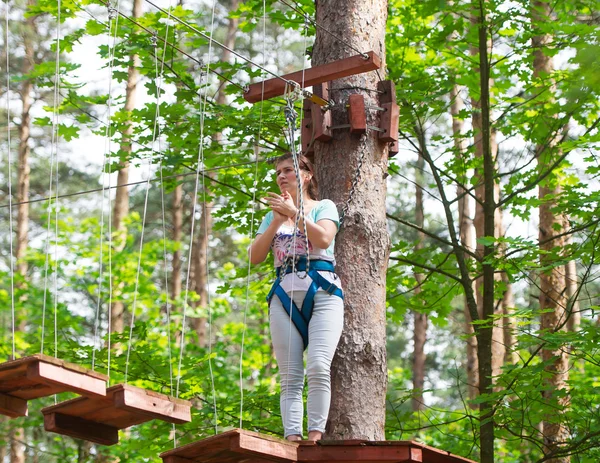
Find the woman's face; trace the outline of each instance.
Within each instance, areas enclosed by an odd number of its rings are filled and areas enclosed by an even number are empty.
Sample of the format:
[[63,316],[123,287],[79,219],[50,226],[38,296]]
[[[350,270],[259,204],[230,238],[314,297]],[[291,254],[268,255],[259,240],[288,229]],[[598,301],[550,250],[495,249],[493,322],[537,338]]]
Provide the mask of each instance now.
[[[297,187],[297,182],[292,159],[286,159],[276,164],[276,180],[281,192],[287,192],[291,194],[295,194]],[[310,178],[310,174],[301,170],[302,179],[304,188],[306,189],[308,182]]]

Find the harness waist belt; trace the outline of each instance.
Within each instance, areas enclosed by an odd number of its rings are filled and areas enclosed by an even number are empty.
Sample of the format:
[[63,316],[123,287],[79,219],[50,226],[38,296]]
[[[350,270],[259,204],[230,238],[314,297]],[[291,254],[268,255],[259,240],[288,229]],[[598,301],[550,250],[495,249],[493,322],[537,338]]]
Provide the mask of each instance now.
[[[281,286],[281,266],[276,269],[277,277],[267,297],[269,303],[275,294],[280,300],[284,308],[290,317],[296,328],[302,337],[305,350],[308,345],[308,326],[311,318],[314,305],[314,298],[318,290],[322,289],[332,296],[343,298],[343,291],[335,284],[330,282],[317,272],[324,271],[334,272],[335,268],[332,262],[323,260],[318,260],[310,261],[307,272],[307,258],[300,258],[294,267],[297,271],[306,272],[307,276],[311,278],[312,282],[306,294],[300,310],[295,303]],[[293,272],[292,266],[288,266],[285,271],[286,275]]]

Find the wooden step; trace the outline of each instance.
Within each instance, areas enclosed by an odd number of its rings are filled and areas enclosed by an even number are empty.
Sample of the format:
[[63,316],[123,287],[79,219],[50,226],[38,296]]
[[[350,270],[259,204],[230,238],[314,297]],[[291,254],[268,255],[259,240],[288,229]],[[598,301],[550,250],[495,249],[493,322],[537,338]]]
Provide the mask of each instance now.
[[191,406],[190,402],[133,386],[121,384],[108,388],[106,396],[94,398],[84,397],[78,398],[49,407],[43,409],[44,419],[44,427],[48,431],[86,440],[104,445],[112,445],[118,443],[118,430],[149,421],[153,419],[158,419],[172,423],[179,424],[191,421]]
[[239,429],[234,429],[176,449],[165,452],[160,455],[164,463],[188,463],[192,462],[215,463],[235,463],[243,461],[248,463],[269,462],[287,463],[297,461],[297,450],[298,444],[277,438]]
[[75,364],[70,363],[42,354],[34,355],[6,362],[0,364],[0,413],[10,417],[27,416],[27,401],[64,392],[72,392],[91,397],[105,397],[107,376],[90,370]]
[[284,462],[339,463],[474,463],[474,461],[412,441],[369,441],[363,440],[302,442],[291,442],[245,430],[235,429],[212,437],[165,452],[160,455],[164,463],[239,463]]

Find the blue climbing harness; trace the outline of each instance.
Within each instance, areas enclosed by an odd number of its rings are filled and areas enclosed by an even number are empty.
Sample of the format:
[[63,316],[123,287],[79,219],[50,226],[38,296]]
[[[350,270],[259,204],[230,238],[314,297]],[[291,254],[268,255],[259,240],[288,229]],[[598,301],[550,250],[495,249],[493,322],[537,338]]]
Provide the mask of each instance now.
[[319,274],[319,271],[325,271],[334,272],[335,270],[333,263],[325,260],[311,260],[309,264],[309,270],[307,271],[307,261],[305,257],[300,257],[295,266],[290,265],[284,266],[286,274],[292,273],[294,269],[299,272],[306,272],[307,276],[311,278],[312,282],[306,294],[300,311],[295,303],[281,286],[281,267],[276,267],[277,277],[269,292],[267,299],[269,305],[274,294],[280,299],[281,303],[289,316],[291,312],[291,318],[293,323],[303,339],[304,349],[308,346],[308,327],[313,311],[315,295],[320,288],[329,294],[343,299],[343,292],[339,287]]

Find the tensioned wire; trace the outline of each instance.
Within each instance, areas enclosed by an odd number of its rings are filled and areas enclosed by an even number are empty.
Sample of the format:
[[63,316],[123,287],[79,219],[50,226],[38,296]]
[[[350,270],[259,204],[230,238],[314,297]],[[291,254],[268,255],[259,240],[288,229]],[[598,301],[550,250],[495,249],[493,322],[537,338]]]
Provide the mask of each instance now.
[[[204,117],[208,93],[208,78],[210,71],[210,62],[212,55],[212,37],[214,30],[214,24],[216,4],[216,0],[213,1],[208,57],[206,67],[206,71],[202,77],[206,77],[205,86],[204,101],[200,100],[200,127],[199,150],[197,161],[197,172],[193,197],[191,229],[190,232],[190,241],[188,257],[188,266],[187,270],[183,309],[182,329],[180,353],[178,365],[176,395],[179,397],[183,356],[185,349],[185,338],[187,307],[189,292],[189,285],[194,235],[195,217],[199,184],[200,171],[204,161],[204,146],[203,142],[204,132]],[[218,420],[217,413],[216,394],[212,364],[212,311],[210,304],[209,276],[207,273],[207,293],[208,297],[207,301],[209,320],[209,354],[208,359],[211,383],[213,401],[215,434],[218,432]],[[170,19],[175,17],[168,13]]]
[[[59,190],[58,184],[59,178],[58,145],[59,131],[58,122],[59,118],[58,113],[58,103],[60,83],[60,44],[61,22],[61,0],[58,0],[57,11],[57,23],[54,84],[52,130],[50,152],[50,181],[49,191],[52,192],[53,186],[53,176],[55,175],[54,183],[55,193],[54,209],[55,213],[54,266],[54,293],[53,297],[54,303],[54,354],[57,358],[58,344],[58,319],[57,315],[58,307],[58,230],[59,204],[58,200]],[[47,214],[48,212],[46,241],[45,250],[45,266],[44,289],[42,317],[42,331],[40,351],[43,355],[44,349],[46,308],[46,304],[48,285],[49,250],[51,217],[51,210],[52,200],[48,202]]]
[[[112,96],[113,68],[116,45],[116,41],[118,30],[119,14],[114,19],[109,8],[108,15],[109,28],[108,33],[108,46],[109,74],[107,106],[107,123],[105,124],[104,145],[104,149],[102,165],[102,203],[101,207],[100,244],[100,257],[99,270],[98,293],[94,334],[94,347],[92,355],[92,370],[95,370],[96,341],[100,342],[98,331],[102,294],[103,272],[104,223],[104,204],[106,196],[108,196],[108,242],[109,264],[109,287],[107,327],[107,375],[110,383],[111,351],[111,332],[112,312],[111,308],[112,300],[112,216],[111,211],[112,205],[112,201],[110,192],[111,188],[111,175],[108,171],[108,166],[107,159],[110,154],[111,144],[111,128]],[[116,12],[118,12],[120,7],[120,0],[118,0]],[[114,36],[112,35],[113,21],[114,23]],[[108,181],[108,189],[106,186]]]
[[8,221],[9,219],[10,265],[11,308],[12,353],[12,359],[15,359],[16,355],[15,329],[16,323],[15,299],[14,268],[14,261],[13,257],[14,253],[13,235],[12,202],[12,167],[10,123],[11,122],[10,109],[10,65],[9,40],[9,20],[10,8],[8,0],[6,3],[6,40],[5,44],[6,50],[6,80],[7,90],[6,94],[7,126],[7,149],[8,171],[8,186],[9,208]]
[[[143,184],[147,182],[147,180],[131,182],[122,185],[97,188],[78,192],[59,195],[60,199],[68,198],[87,194],[100,192],[118,188]],[[200,174],[205,175],[210,172],[248,165],[255,164],[255,160],[246,162],[236,163],[205,169],[201,169]],[[54,197],[44,197],[27,201],[17,202],[18,203],[13,202],[12,206],[48,201],[54,199]],[[196,175],[196,171],[183,174],[175,174],[162,177],[163,180]],[[152,182],[157,182],[162,181],[160,177],[149,180]],[[215,183],[232,188],[235,188],[233,186],[220,182]],[[9,204],[0,205],[0,209],[9,207]],[[272,158],[261,159],[268,161]],[[214,182],[216,180],[209,178],[209,180]],[[251,196],[251,193],[245,193],[250,196]],[[224,153],[228,155],[230,153]]]
[[[251,273],[251,246],[248,255],[248,259],[245,303],[243,319],[243,328],[240,355],[239,375],[240,395],[240,429],[243,429],[243,407],[244,403],[243,380],[243,362],[247,324],[247,315],[249,304],[249,292]],[[261,95],[259,119],[259,124],[255,146],[255,167],[252,194],[252,203],[250,227],[250,241],[254,240],[254,221],[256,206],[256,199],[259,153],[259,142],[261,138],[263,119],[263,110],[264,100],[265,82],[263,77],[261,88]],[[263,0],[263,46],[262,51],[263,63],[263,67],[266,66],[266,0]]]
[[[170,394],[173,395],[173,371],[172,358],[171,335],[171,307],[169,294],[168,263],[166,241],[167,241],[165,204],[164,189],[163,166],[163,160],[161,159],[159,165],[160,181],[162,225],[163,237],[163,250],[164,270],[166,315],[167,319],[166,328],[167,347],[168,357]],[[157,86],[157,109],[155,121],[155,127],[158,131],[158,151],[162,154],[161,140],[162,142],[162,131],[160,123],[158,121],[160,114],[159,104],[160,100],[160,89],[162,88],[164,67],[169,29],[169,23],[166,24],[165,39],[163,42],[163,51],[160,72],[158,70],[158,55],[155,50],[154,56],[155,58],[155,82],[160,82]],[[176,426],[174,422],[172,425],[173,447],[177,448]],[[171,0],[169,2],[169,11],[171,11],[172,5]],[[157,44],[153,42],[155,48]]]
[[[135,321],[135,315],[137,306],[140,271],[143,251],[144,235],[150,186],[150,181],[152,177],[152,168],[155,151],[156,140],[160,114],[160,105],[162,86],[162,75],[166,50],[166,41],[169,31],[169,24],[167,23],[165,31],[165,45],[163,49],[162,65],[159,79],[158,63],[158,59],[155,51],[155,71],[157,83],[156,85],[156,96],[154,121],[152,133],[151,152],[148,161],[148,169],[142,221],[142,225],[139,248],[134,293],[134,298],[131,313],[130,330],[129,335],[125,369],[125,382],[127,385],[128,377],[129,364]],[[153,45],[156,47],[157,36],[155,34],[152,41]],[[169,6],[169,11],[171,8],[171,0]],[[167,331],[171,328],[167,325]]]
[[[223,44],[212,37],[212,31],[210,36],[200,30],[191,24],[175,16],[169,14],[169,18],[176,21],[208,40],[210,44],[214,43],[216,45],[230,52],[247,63],[260,69],[264,72],[269,74],[275,78],[282,81],[293,88],[295,89],[296,83],[278,74],[271,71],[267,68],[258,64],[249,58],[246,57]],[[144,0],[148,3],[161,12],[165,13],[165,10],[154,3],[150,0]]]

